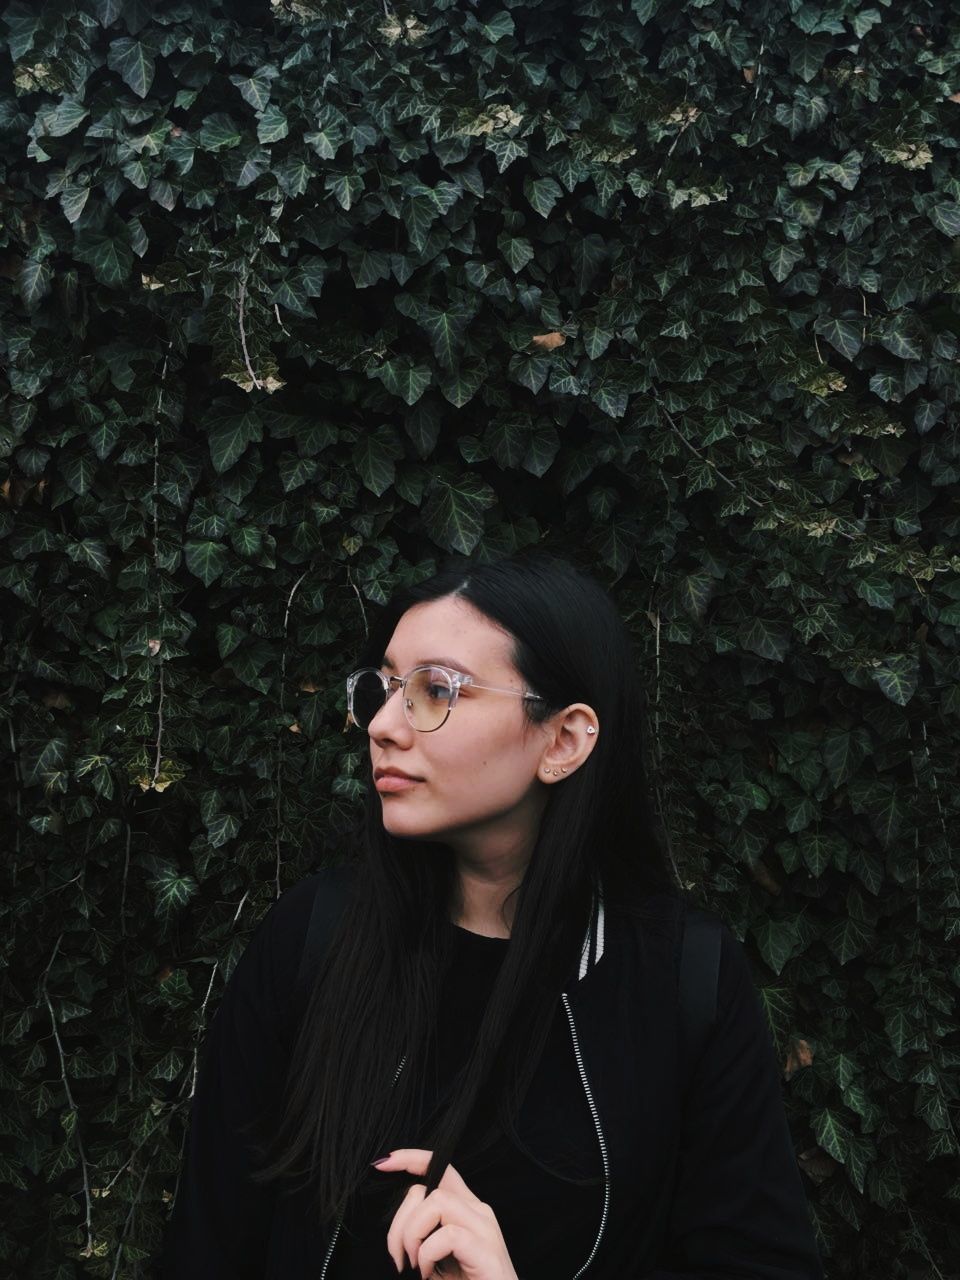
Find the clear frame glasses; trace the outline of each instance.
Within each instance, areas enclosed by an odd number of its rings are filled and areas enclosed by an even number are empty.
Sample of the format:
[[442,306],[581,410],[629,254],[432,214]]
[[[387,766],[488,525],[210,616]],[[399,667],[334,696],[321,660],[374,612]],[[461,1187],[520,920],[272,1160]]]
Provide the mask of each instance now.
[[404,677],[388,675],[378,668],[363,668],[352,673],[346,681],[348,716],[359,729],[366,729],[395,689],[401,690],[404,714],[411,727],[420,732],[433,732],[443,726],[456,703],[460,688],[467,687],[520,697],[526,700],[543,701],[539,696],[531,692],[481,684],[471,676],[446,667],[427,665],[415,668]]

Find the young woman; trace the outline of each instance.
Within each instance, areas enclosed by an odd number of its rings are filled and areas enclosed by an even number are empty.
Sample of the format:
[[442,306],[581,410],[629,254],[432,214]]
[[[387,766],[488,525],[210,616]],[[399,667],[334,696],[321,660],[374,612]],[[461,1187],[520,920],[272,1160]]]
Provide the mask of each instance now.
[[[822,1275],[783,1109],[773,1048],[741,947],[718,923],[719,957],[712,1017],[705,1042],[691,1042],[677,985],[688,911],[655,834],[644,791],[641,745],[641,695],[627,631],[600,585],[563,562],[530,556],[449,569],[398,597],[383,611],[347,684],[348,714],[367,735],[371,778],[362,847],[353,867],[307,877],[283,895],[262,922],[233,974],[209,1034],[165,1260],[166,1280],[377,1280],[401,1273],[469,1280],[669,1280],[812,1280]],[[304,984],[297,981],[310,920],[325,919],[326,941]]]

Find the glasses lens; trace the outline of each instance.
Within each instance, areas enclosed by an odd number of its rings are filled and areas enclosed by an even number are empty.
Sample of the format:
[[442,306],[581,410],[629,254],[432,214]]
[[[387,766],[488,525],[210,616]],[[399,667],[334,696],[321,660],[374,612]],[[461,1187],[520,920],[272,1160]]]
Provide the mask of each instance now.
[[405,713],[410,724],[419,731],[430,731],[439,728],[444,722],[448,714],[452,692],[452,682],[445,672],[436,668],[422,668],[411,674],[403,692]]
[[360,672],[354,685],[352,710],[354,719],[359,727],[365,729],[384,704],[385,693],[382,681],[377,672],[371,670]]

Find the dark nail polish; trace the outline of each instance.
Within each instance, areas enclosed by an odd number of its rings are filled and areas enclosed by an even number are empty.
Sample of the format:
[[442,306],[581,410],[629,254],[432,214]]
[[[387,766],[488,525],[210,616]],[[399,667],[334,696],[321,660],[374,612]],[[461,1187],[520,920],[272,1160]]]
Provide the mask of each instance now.
[[386,1162],[390,1159],[390,1152],[384,1155],[371,1162],[372,1167],[378,1167]]

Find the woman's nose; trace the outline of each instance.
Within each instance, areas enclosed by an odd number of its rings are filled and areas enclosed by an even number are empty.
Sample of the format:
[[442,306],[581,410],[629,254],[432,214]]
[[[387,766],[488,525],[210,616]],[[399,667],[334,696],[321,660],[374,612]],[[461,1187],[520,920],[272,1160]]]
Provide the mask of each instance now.
[[368,726],[368,735],[372,740],[391,739],[405,739],[412,735],[413,730],[406,718],[403,706],[405,689],[391,690],[386,695],[384,703],[371,720]]

